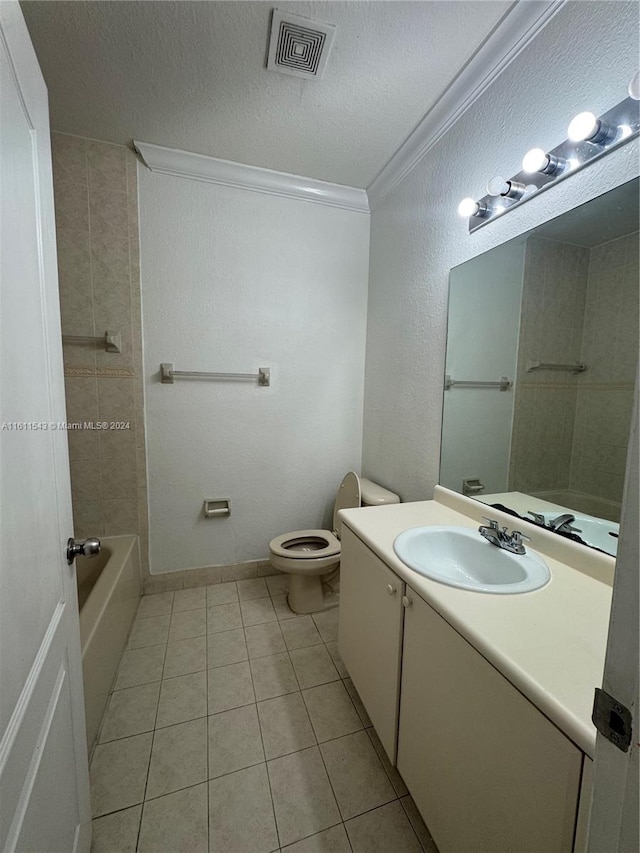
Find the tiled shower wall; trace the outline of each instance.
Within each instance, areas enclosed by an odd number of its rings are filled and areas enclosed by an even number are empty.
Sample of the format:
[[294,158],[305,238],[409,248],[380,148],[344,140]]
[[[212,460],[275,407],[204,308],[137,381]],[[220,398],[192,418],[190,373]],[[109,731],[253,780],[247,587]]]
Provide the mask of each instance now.
[[[608,509],[619,510],[624,482],[635,377],[638,361],[639,319],[639,245],[637,232],[593,248],[590,257],[581,360],[589,367],[578,379],[570,487],[573,492],[597,496],[615,505]],[[595,514],[609,516],[604,508]]]
[[[148,515],[143,408],[142,349],[136,157],[127,147],[56,133],[52,137],[54,186],[67,413],[67,420],[82,427],[68,431],[75,536],[80,537],[134,533],[140,536],[142,572],[148,573]],[[107,329],[122,333],[122,353],[106,353],[104,346],[65,341],[65,336],[103,336]],[[87,424],[107,424],[107,429],[90,429]]]
[[[548,499],[603,517],[618,521],[624,479],[635,376],[638,360],[639,317],[638,270],[638,236],[637,232],[590,249],[535,237],[528,240],[525,267],[509,485],[510,490],[544,494]],[[529,361],[562,362],[584,362],[587,366],[585,373],[527,372]]]
[[571,363],[580,361],[589,259],[589,249],[532,236],[527,243],[524,271],[520,330],[509,477],[509,489],[531,494],[536,492],[568,489],[569,485],[578,378],[574,373],[528,372],[529,362]]

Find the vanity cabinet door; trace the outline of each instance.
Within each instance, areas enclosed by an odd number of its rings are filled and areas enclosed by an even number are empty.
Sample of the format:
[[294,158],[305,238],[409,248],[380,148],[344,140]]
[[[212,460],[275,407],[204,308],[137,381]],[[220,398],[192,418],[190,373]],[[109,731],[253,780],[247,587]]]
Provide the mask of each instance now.
[[353,532],[343,525],[340,590],[339,635],[340,654],[391,762],[395,764],[403,613],[402,600],[404,584]]
[[441,853],[571,853],[582,768],[582,753],[561,732],[408,586],[406,596],[411,602],[405,613],[403,665],[397,766]]

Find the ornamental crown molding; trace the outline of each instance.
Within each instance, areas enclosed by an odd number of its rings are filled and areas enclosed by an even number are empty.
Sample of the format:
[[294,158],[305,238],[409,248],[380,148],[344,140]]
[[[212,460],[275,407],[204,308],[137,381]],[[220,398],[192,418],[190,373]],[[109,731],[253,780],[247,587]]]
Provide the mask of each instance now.
[[366,190],[216,158],[200,154],[138,141],[132,143],[146,166],[153,172],[243,189],[365,213],[374,210],[384,199],[412,170],[530,43],[563,6],[567,0],[517,0],[458,75],[378,174]]
[[153,172],[254,191],[262,193],[336,207],[359,212],[369,213],[369,205],[366,190],[243,164],[199,154],[138,141],[134,141],[134,146],[147,167]]
[[509,10],[458,75],[367,188],[370,209],[374,210],[395,187],[407,176],[426,154],[451,128],[456,122],[481,96],[538,34],[563,6],[566,0],[519,0]]

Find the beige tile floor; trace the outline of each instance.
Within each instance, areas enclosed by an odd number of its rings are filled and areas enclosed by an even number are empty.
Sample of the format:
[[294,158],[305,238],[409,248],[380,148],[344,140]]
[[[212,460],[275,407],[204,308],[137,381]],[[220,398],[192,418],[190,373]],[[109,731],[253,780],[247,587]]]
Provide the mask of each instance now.
[[352,853],[438,853],[398,773],[389,763],[337,651],[337,609],[310,616],[295,616],[286,605],[286,576],[279,575],[143,597],[118,673],[91,766],[94,853]]

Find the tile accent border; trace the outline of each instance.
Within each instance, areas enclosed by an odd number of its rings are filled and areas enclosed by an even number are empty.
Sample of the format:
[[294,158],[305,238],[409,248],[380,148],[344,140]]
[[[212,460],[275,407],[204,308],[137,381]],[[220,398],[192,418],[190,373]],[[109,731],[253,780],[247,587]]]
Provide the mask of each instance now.
[[591,381],[592,382],[581,380],[580,381],[568,382],[549,382],[523,381],[519,382],[520,389],[559,390],[598,391],[629,391],[633,392],[635,384],[627,382]]
[[135,370],[130,368],[86,367],[80,366],[65,366],[63,374],[67,377],[96,377],[119,378],[131,378],[136,376]]

